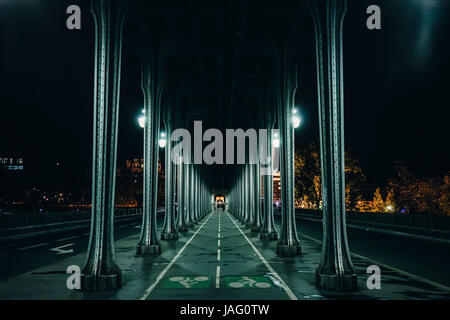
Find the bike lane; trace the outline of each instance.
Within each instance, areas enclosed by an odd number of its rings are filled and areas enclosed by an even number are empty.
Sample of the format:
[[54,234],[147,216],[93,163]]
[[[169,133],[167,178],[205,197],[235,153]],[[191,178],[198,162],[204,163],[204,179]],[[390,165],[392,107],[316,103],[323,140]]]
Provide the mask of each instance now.
[[200,226],[198,231],[172,265],[167,269],[165,273],[159,276],[159,281],[150,286],[143,298],[152,300],[157,299],[191,300],[202,299],[228,299],[232,300],[253,299],[292,299],[280,283],[273,270],[268,269],[254,248],[248,241],[239,225],[231,217],[228,213],[219,210],[212,213]]

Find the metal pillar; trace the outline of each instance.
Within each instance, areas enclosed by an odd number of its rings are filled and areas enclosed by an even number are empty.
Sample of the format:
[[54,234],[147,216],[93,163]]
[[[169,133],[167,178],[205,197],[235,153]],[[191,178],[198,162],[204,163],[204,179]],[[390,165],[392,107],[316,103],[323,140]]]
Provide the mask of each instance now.
[[185,183],[184,181],[185,188],[184,186],[185,194],[185,212],[186,224],[188,228],[192,226],[191,213],[190,215],[191,209],[191,190],[190,185],[191,177],[191,173],[190,169],[191,165],[192,164],[188,163],[186,164],[185,165]]
[[195,225],[196,221],[195,214],[195,205],[196,207],[195,200],[195,175],[194,164],[192,163],[190,167],[190,212],[191,222],[191,226]]
[[121,271],[115,262],[114,235],[113,236],[114,216],[117,140],[122,46],[122,36],[124,20],[128,9],[128,1],[118,1],[92,0],[91,5],[91,12],[94,17],[96,37],[95,46],[95,78],[94,101],[94,126],[92,186],[91,230],[86,259],[81,276],[81,289],[85,291],[92,291],[113,289],[121,286]]
[[165,219],[162,233],[161,234],[161,240],[173,240],[178,239],[178,233],[176,228],[175,213],[174,203],[174,199],[176,183],[176,174],[174,174],[174,166],[172,162],[171,156],[172,150],[172,142],[170,138],[172,133],[172,124],[170,118],[171,116],[168,110],[165,117],[166,133],[167,141],[165,149]]
[[281,186],[282,210],[282,221],[279,241],[277,245],[277,253],[283,256],[293,256],[301,253],[301,248],[296,229],[294,193],[294,147],[293,142],[294,134],[294,130],[291,119],[297,80],[296,66],[289,65],[285,51],[283,62],[283,76],[282,99],[278,114],[279,114],[280,144]]
[[185,196],[186,190],[185,191],[186,184],[186,180],[185,169],[187,165],[182,162],[177,165],[178,173],[178,201],[177,199],[178,204],[177,225],[177,230],[180,232],[187,232],[188,230],[186,210],[187,206],[186,201],[186,194]]
[[[270,174],[265,175],[263,178],[264,205],[264,220],[263,227],[260,234],[260,240],[278,240],[278,234],[275,228],[274,218],[273,211],[273,178],[272,155],[272,134],[270,131],[267,138],[266,153],[268,157],[268,166],[270,169]],[[269,127],[271,129],[272,125],[271,123]]]
[[323,288],[342,291],[352,291],[357,289],[357,276],[350,257],[347,239],[345,215],[344,133],[343,56],[343,22],[346,11],[346,0],[311,1],[311,13],[314,21],[316,40],[316,58],[317,64],[319,117],[322,178],[323,208],[323,241],[321,262],[316,270],[316,286]]
[[261,229],[261,223],[262,219],[261,214],[261,180],[260,165],[259,156],[258,158],[258,162],[254,166],[254,178],[255,176],[254,185],[255,183],[254,190],[253,198],[254,206],[254,216],[251,231],[257,233],[259,233]]
[[155,83],[156,79],[155,70],[155,54],[152,54],[151,62],[145,60],[142,76],[142,87],[144,92],[145,102],[145,112],[146,118],[144,130],[144,168],[143,173],[144,177],[143,200],[143,219],[140,237],[136,251],[136,255],[149,255],[161,253],[161,246],[157,229],[157,213],[158,171],[159,149],[158,139],[160,128],[160,106],[163,87],[163,82],[160,83],[157,90]]

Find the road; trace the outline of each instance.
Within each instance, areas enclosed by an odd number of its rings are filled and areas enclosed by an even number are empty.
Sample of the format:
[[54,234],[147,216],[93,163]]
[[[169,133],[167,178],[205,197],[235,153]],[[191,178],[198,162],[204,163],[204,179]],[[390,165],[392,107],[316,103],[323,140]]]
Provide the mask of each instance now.
[[[450,253],[450,246],[427,241],[401,237],[395,235],[383,234],[347,227],[349,247],[351,252],[370,259],[393,267],[424,278],[450,287]],[[301,219],[297,223],[298,232],[308,236],[320,240],[322,237],[322,227],[320,222]]]
[[[88,230],[74,230],[62,233],[46,235],[28,239],[20,240],[14,243],[10,243],[2,245],[0,243],[0,280],[6,279],[11,277],[58,261],[87,251],[89,236]],[[118,240],[129,236],[139,231],[140,224],[138,219],[134,222],[115,223],[115,239]],[[163,220],[160,216],[158,220],[160,227]]]
[[[117,223],[115,229],[115,237],[117,246],[123,255],[119,262],[130,261],[134,267],[126,267],[130,281],[138,281],[139,277],[146,280],[136,289],[130,283],[120,292],[129,292],[136,295],[132,299],[250,299],[275,299],[336,298],[314,289],[314,271],[320,256],[321,223],[307,220],[299,220],[297,225],[303,248],[303,255],[292,258],[278,257],[275,252],[276,242],[262,242],[227,212],[216,211],[203,219],[196,227],[180,237],[180,241],[167,242],[163,255],[141,260],[134,257],[135,244],[140,230],[140,221]],[[424,241],[348,228],[348,235],[350,247],[363,289],[365,281],[365,268],[374,261],[386,271],[385,289],[388,295],[399,292],[407,297],[414,297],[414,287],[429,292],[435,290],[418,283],[431,285],[440,284],[442,291],[450,293],[450,277],[448,273],[450,263],[449,246]],[[0,246],[0,281],[43,267],[49,266],[70,257],[86,253],[89,237],[87,231],[72,231],[61,235],[48,235]],[[397,290],[398,281],[405,275],[410,279],[416,280],[412,291],[404,288]],[[50,273],[64,273],[64,268],[47,267],[44,271]],[[133,270],[143,270],[145,278],[135,274]],[[158,218],[158,227],[162,227],[163,215]],[[364,297],[368,294],[367,290],[359,295]],[[380,293],[377,299],[386,297]],[[279,216],[275,222],[279,225]]]

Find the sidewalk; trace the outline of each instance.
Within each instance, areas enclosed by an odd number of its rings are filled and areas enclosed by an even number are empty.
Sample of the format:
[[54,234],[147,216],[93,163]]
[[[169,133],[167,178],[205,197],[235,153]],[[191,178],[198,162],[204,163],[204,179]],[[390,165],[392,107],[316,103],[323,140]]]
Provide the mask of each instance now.
[[[359,277],[359,291],[354,293],[339,293],[316,289],[314,285],[314,271],[320,259],[321,244],[310,238],[300,237],[303,251],[301,256],[285,258],[278,257],[275,252],[276,241],[263,242],[224,212],[215,213],[204,220],[177,241],[162,241],[162,254],[158,256],[135,257],[135,248],[140,233],[116,241],[116,261],[122,271],[122,288],[115,291],[87,293],[67,289],[66,282],[68,275],[65,271],[69,265],[83,266],[85,254],[80,254],[0,282],[0,299],[54,299],[58,300],[81,299],[180,299],[184,300],[207,299],[234,299],[238,300],[259,299],[350,299],[450,299],[450,292],[411,278],[401,273],[381,267],[381,290],[367,290],[366,283],[368,276],[365,269],[373,263],[359,257],[352,257]],[[249,239],[260,254],[291,291],[291,296],[273,273],[267,267],[245,237]],[[220,274],[217,282],[217,267],[220,267]],[[184,247],[182,254],[176,254]],[[151,287],[151,293],[146,295]]]

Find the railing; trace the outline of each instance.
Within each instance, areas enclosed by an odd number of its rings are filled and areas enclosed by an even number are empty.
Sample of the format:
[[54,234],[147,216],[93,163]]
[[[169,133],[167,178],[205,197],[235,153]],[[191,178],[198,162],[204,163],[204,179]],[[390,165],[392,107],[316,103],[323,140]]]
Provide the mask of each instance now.
[[[359,224],[386,225],[398,227],[415,228],[443,231],[450,231],[450,216],[435,214],[420,213],[412,214],[390,213],[362,212],[347,212],[346,215],[347,223]],[[322,215],[322,211],[320,210],[296,209],[296,214],[303,216],[317,219],[321,219]]]
[[[0,214],[0,229],[14,228],[19,227],[26,227],[51,224],[87,220],[91,218],[91,209],[84,209],[86,210],[59,212],[36,213],[30,214]],[[142,214],[142,208],[115,208],[115,216],[120,217],[130,215]]]

